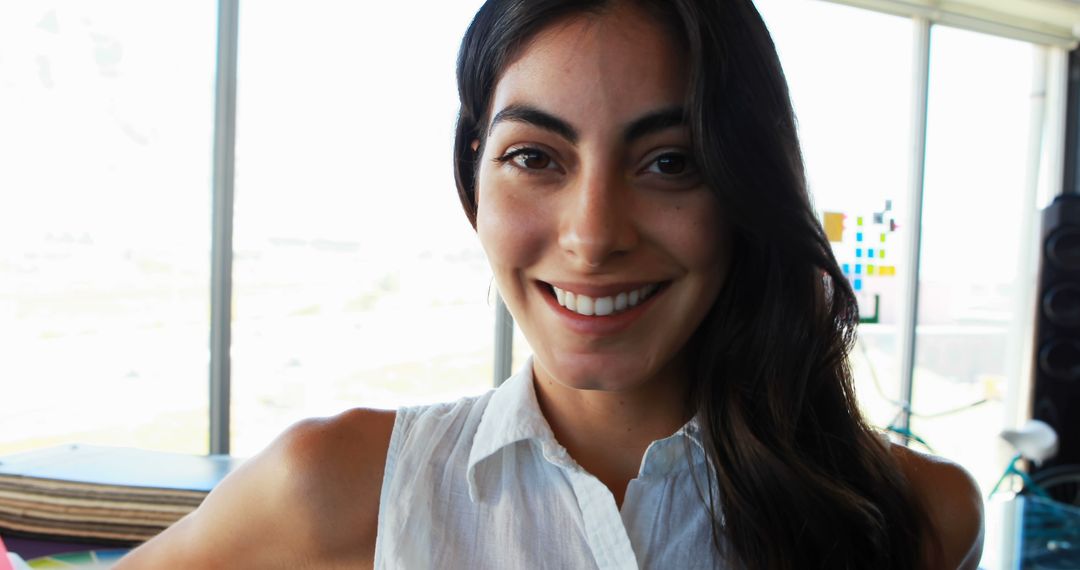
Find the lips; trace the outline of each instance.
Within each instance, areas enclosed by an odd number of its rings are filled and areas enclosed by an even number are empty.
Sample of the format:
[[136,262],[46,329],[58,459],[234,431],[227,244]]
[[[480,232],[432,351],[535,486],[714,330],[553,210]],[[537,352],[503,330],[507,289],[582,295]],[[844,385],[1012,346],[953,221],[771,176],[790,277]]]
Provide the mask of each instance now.
[[[612,285],[598,285],[579,283],[561,282],[557,285],[541,281],[534,281],[547,305],[551,308],[561,324],[569,330],[578,334],[596,338],[609,337],[626,331],[649,311],[656,299],[666,291],[671,282],[628,282]],[[621,295],[625,295],[625,307],[616,311],[615,306]],[[566,305],[570,294],[574,296],[574,308],[570,309]],[[590,309],[579,301],[586,299],[585,305],[592,304],[592,314],[588,315],[581,313]],[[605,315],[598,315],[596,310],[599,303],[600,312],[607,311],[609,301],[611,312]],[[637,302],[634,306],[630,304],[630,295],[637,292]],[[562,300],[559,299],[558,290],[562,290]]]

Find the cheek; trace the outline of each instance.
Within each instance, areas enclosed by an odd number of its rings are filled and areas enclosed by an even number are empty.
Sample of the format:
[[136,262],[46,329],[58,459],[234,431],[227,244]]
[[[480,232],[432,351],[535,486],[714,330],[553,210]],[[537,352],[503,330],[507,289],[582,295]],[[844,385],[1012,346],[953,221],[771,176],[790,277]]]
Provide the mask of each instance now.
[[478,182],[477,234],[496,276],[507,270],[519,269],[533,264],[541,257],[546,245],[545,233],[547,225],[542,210],[519,191],[497,177],[485,174],[482,169]]
[[664,222],[668,248],[680,261],[680,265],[689,271],[701,274],[710,274],[721,277],[726,275],[730,261],[731,239],[730,224],[722,214],[714,199],[710,197],[682,205],[670,211]]

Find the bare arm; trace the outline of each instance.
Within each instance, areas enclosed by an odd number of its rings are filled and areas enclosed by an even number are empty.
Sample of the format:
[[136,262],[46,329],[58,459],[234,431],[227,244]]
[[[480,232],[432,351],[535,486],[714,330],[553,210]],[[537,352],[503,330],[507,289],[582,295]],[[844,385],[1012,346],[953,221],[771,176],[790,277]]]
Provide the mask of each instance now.
[[983,501],[977,485],[968,472],[956,464],[943,459],[919,453],[895,444],[891,449],[927,512],[934,527],[932,531],[940,542],[942,549],[942,560],[928,562],[927,568],[946,570],[976,570],[981,557],[983,546]]
[[169,568],[237,568],[238,562],[253,568],[370,568],[373,561],[382,476],[395,413],[353,409],[331,419],[306,420],[291,427],[267,448],[224,479],[198,509],[125,557],[115,568],[122,570]]

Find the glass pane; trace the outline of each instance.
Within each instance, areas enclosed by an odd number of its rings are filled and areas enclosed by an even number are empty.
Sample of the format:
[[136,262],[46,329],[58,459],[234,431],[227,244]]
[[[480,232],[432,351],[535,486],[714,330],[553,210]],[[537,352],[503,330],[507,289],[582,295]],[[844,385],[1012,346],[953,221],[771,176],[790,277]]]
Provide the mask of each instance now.
[[323,1],[303,3],[251,2],[241,9],[236,193],[233,450],[239,456],[254,453],[295,420],[314,415],[328,415],[356,406],[389,408],[455,398],[484,391],[492,385],[493,302],[488,303],[491,271],[459,204],[450,165],[457,100],[454,73],[457,45],[480,0],[427,3],[419,20],[414,6],[395,2],[370,3]]
[[968,467],[986,493],[992,487],[1007,461],[999,435],[1007,414],[1007,385],[1016,383],[1024,366],[1019,360],[1025,340],[1031,333],[1023,288],[1017,277],[1032,246],[1024,225],[1034,217],[1034,197],[1026,181],[1030,132],[1034,47],[1028,44],[944,27],[933,28],[919,301],[912,428],[939,453]]
[[157,3],[47,0],[35,2],[5,2],[0,7],[0,180],[0,393],[0,454],[67,442],[122,445],[205,454],[208,444],[207,398],[210,169],[216,8],[214,2]]
[[857,293],[863,318],[868,321],[860,326],[859,343],[851,358],[862,409],[876,426],[887,427],[899,411],[899,369],[897,327],[901,315],[903,260],[906,256],[907,182],[910,158],[910,105],[913,27],[911,20],[814,0],[758,0],[757,4],[774,37],[789,84],[798,122],[810,189],[816,207],[830,233],[837,259]]

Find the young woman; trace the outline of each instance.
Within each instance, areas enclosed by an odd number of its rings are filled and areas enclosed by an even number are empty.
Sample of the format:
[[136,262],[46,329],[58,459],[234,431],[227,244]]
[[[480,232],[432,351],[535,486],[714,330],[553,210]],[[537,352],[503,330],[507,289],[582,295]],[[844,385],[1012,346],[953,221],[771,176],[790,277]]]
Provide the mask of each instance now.
[[387,412],[356,410],[295,426],[216,488],[197,511],[131,554],[119,568],[233,568],[246,561],[253,568],[647,568],[852,569],[975,568],[981,551],[981,500],[974,483],[959,466],[893,446],[867,425],[858,410],[847,361],[857,323],[857,306],[810,206],[787,88],[769,35],[749,0],[491,0],[481,8],[463,41],[458,68],[461,108],[454,151],[459,196],[491,264],[499,291],[536,352],[526,368],[491,393],[449,404]]

